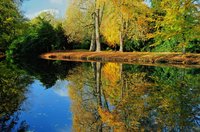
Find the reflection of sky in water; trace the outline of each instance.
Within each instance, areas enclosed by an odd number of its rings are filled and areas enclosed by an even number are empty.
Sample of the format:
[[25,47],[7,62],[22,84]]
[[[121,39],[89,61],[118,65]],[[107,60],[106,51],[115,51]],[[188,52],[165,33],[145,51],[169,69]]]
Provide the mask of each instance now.
[[28,124],[30,128],[29,130],[39,132],[64,132],[69,131],[71,130],[72,120],[71,121],[72,115],[70,109],[70,100],[68,96],[67,89],[68,82],[59,80],[56,83],[53,87],[49,89],[45,89],[45,88],[41,83],[40,81],[36,80],[29,86],[29,91],[27,95],[27,99],[23,105],[22,106],[23,110],[19,116],[19,122],[23,121],[25,120],[27,124]]

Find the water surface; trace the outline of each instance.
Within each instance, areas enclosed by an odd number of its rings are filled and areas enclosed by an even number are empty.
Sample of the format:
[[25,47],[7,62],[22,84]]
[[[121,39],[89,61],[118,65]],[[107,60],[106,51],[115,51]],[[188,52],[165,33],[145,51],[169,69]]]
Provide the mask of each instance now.
[[50,132],[77,131],[141,131],[200,131],[200,69],[167,67],[157,67],[137,65],[113,63],[101,63],[99,62],[87,63],[52,61],[39,60],[32,62],[25,61],[20,63],[11,64],[4,61],[0,62],[0,131],[27,131],[42,132],[46,131]]

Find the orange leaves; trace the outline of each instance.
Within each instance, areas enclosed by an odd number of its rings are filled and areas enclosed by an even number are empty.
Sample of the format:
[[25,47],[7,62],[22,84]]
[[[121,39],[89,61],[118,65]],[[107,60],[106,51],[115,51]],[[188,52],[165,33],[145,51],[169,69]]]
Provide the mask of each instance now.
[[108,111],[99,107],[98,110],[99,114],[101,117],[101,119],[102,121],[110,126],[121,127],[123,126],[123,122],[121,122],[118,116],[117,117],[117,113],[115,116],[115,114]]

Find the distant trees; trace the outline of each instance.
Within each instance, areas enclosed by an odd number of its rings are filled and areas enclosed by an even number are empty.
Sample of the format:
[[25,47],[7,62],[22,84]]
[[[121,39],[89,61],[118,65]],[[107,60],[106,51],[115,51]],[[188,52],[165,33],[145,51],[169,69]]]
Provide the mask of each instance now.
[[[132,1],[122,1],[110,0],[112,1],[98,0],[92,1],[86,0],[82,1],[74,0],[71,4],[67,13],[65,25],[70,28],[66,28],[66,33],[70,35],[69,31],[70,32],[76,32],[77,34],[71,36],[78,36],[82,34],[81,36],[87,36],[87,37],[91,36],[91,45],[90,50],[94,50],[99,51],[101,50],[101,42],[107,43],[109,46],[113,47],[120,46],[120,51],[123,51],[124,44],[125,40],[136,40],[140,39],[145,40],[145,36],[148,31],[147,25],[148,25],[147,21],[147,17],[149,12],[149,8],[147,6],[142,0]],[[87,33],[84,35],[85,30]],[[69,26],[72,24],[74,26]],[[74,18],[74,21],[71,19]]]

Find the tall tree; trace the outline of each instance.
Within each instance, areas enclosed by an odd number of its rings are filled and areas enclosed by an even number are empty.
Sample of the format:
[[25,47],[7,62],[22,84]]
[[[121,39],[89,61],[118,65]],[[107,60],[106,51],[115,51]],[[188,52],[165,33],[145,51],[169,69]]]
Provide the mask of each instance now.
[[65,28],[67,35],[69,35],[72,39],[73,40],[78,40],[78,42],[80,42],[86,38],[90,38],[91,40],[90,50],[93,51],[99,51],[101,50],[100,37],[100,27],[102,19],[102,16],[104,8],[104,0],[73,0],[70,5],[66,13],[66,15]]

